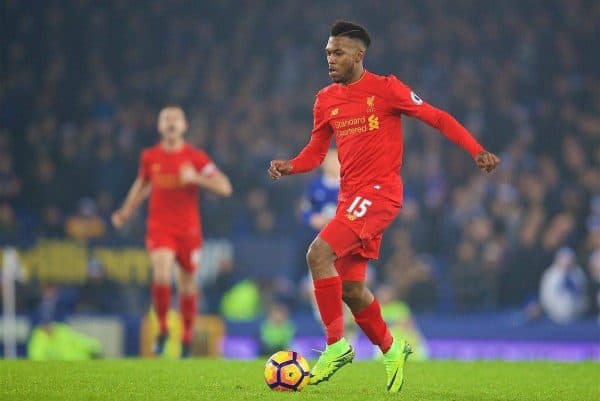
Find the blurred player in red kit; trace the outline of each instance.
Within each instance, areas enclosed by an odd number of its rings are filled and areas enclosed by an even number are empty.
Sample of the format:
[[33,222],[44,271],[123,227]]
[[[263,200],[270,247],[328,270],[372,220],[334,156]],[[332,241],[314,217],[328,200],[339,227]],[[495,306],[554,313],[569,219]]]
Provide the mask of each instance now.
[[368,259],[377,259],[383,233],[398,214],[402,205],[403,190],[400,172],[402,164],[403,146],[401,116],[415,117],[440,131],[449,139],[467,151],[480,169],[489,173],[495,169],[500,159],[482,147],[459,122],[447,113],[425,102],[412,90],[393,75],[381,76],[365,70],[363,60],[371,40],[364,27],[345,21],[338,21],[333,26],[325,49],[332,83],[317,94],[313,109],[314,125],[309,142],[296,157],[290,160],[272,160],[268,172],[274,180],[286,175],[303,173],[315,169],[323,161],[333,136],[335,138],[341,165],[341,182],[336,215],[321,231],[308,249],[307,261],[314,283],[316,299],[327,337],[327,347],[311,371],[310,384],[318,384],[328,379],[341,367],[353,360],[355,353],[351,345],[345,340],[343,330],[342,301],[349,306],[358,325],[372,342],[379,346],[384,355],[388,392],[400,392],[404,379],[404,364],[411,351],[410,347],[403,339],[394,339],[382,317],[379,303],[364,283]]
[[150,197],[147,225],[146,246],[150,255],[153,271],[152,296],[154,309],[159,322],[160,332],[155,345],[155,354],[161,355],[168,337],[167,316],[171,300],[171,286],[172,268],[175,262],[179,264],[178,285],[180,312],[183,322],[182,355],[189,356],[193,325],[197,307],[197,288],[195,273],[199,267],[199,258],[202,245],[201,222],[199,207],[199,189],[204,189],[226,198],[231,195],[232,189],[229,179],[216,166],[204,151],[197,149],[185,142],[183,137],[188,127],[186,117],[180,106],[167,106],[161,110],[158,119],[158,128],[161,138],[160,143],[143,151],[140,160],[138,175],[131,188],[122,207],[113,213],[112,222],[116,228],[120,228],[146,198]]

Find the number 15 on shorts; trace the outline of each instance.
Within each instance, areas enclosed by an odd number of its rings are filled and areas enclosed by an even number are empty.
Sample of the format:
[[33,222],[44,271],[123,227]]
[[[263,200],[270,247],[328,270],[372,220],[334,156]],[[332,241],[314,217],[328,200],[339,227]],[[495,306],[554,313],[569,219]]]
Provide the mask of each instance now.
[[369,206],[373,203],[369,200],[360,196],[357,196],[350,205],[347,210],[348,213],[352,213],[357,218],[363,217],[366,213]]

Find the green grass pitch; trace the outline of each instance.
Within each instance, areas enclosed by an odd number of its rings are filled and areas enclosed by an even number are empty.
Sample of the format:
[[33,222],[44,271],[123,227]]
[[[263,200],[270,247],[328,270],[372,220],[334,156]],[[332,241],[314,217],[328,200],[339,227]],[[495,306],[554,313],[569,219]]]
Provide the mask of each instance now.
[[408,363],[407,378],[402,394],[386,394],[383,365],[377,362],[356,362],[342,369],[329,382],[309,387],[299,393],[279,393],[269,390],[263,380],[264,361],[250,362],[200,359],[183,361],[165,360],[139,360],[131,359],[82,362],[50,362],[0,361],[0,400],[20,401],[83,400],[211,400],[341,400],[348,401],[394,399],[429,401],[537,400],[549,401],[554,400],[585,401],[600,400],[600,363],[561,363],[539,362],[518,363],[498,362],[460,362],[446,361]]

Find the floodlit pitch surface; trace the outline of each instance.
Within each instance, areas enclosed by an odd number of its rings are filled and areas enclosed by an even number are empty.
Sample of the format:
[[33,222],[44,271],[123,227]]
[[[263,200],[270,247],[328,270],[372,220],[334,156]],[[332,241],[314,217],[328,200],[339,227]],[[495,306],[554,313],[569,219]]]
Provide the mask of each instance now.
[[52,362],[0,361],[0,400],[20,401],[83,400],[186,400],[276,400],[288,399],[361,401],[366,400],[398,399],[428,401],[536,400],[545,401],[557,400],[582,401],[600,400],[600,363],[506,362],[461,362],[445,361],[408,363],[404,388],[400,395],[386,395],[384,367],[379,362],[356,362],[343,368],[328,382],[315,386],[309,386],[299,393],[279,393],[271,391],[265,384],[263,377],[264,361],[241,361],[196,359],[183,361],[130,359],[82,362]]

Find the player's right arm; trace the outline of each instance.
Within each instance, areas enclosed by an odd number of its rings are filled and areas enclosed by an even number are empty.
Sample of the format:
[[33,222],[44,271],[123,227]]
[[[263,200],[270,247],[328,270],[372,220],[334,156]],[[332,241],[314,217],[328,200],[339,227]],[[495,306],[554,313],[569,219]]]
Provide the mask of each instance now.
[[149,197],[151,190],[151,185],[149,181],[145,181],[143,178],[139,177],[133,183],[121,208],[120,208],[113,213],[111,218],[113,225],[117,228],[121,228],[124,224],[144,201]]
[[313,109],[314,125],[309,143],[305,146],[297,156],[291,160],[272,160],[268,171],[272,179],[276,180],[285,175],[304,173],[315,169],[323,162],[333,135],[333,131],[327,120],[322,106],[319,100],[318,94]]
[[151,190],[150,174],[149,169],[148,154],[143,151],[140,161],[138,176],[131,187],[122,206],[112,214],[111,218],[113,225],[117,228],[121,228],[123,225],[131,216],[140,205],[149,197]]

